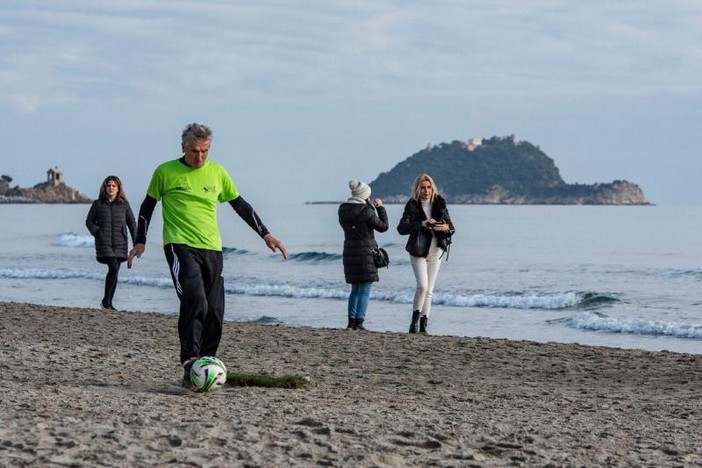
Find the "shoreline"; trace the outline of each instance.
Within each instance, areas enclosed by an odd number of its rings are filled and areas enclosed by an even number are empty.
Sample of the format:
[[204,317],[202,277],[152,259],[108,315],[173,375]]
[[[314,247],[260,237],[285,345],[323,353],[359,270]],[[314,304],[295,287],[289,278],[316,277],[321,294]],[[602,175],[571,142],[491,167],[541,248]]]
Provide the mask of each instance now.
[[310,377],[310,384],[301,390],[227,386],[216,394],[195,394],[177,386],[182,374],[178,361],[177,316],[156,313],[125,312],[0,302],[0,371],[3,396],[0,431],[0,465],[69,464],[76,466],[160,465],[337,466],[474,466],[687,465],[702,464],[702,399],[698,398],[702,380],[702,355],[497,339],[414,335],[225,322],[219,356],[231,370],[250,373],[295,374]]
[[[455,205],[459,206],[463,205],[470,206],[616,206],[656,206],[656,204],[651,202],[631,203],[580,203],[575,201],[567,203],[565,202],[560,203],[532,202],[491,202],[483,201],[479,202],[448,203],[449,206]],[[339,205],[346,201],[305,201],[304,205]],[[402,201],[383,201],[383,205],[405,205],[407,200]]]

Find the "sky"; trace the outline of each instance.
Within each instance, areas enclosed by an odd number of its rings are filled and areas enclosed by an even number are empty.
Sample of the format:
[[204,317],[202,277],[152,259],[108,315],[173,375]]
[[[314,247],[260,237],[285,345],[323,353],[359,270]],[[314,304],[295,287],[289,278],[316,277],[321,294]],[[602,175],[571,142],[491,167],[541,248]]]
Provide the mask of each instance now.
[[0,10],[0,137],[3,143],[0,172],[13,178],[12,186],[28,187],[45,180],[48,168],[59,165],[68,184],[94,199],[105,176],[118,174],[132,203],[138,206],[157,164],[180,156],[180,134],[186,123],[201,122],[213,128],[214,136],[209,158],[226,166],[244,197],[253,204],[343,200],[349,196],[348,179],[370,181],[429,144],[512,134],[541,148],[556,164],[567,183],[597,183],[623,179],[639,184],[649,201],[658,205],[702,205],[700,139],[702,132],[702,5],[699,0],[458,0],[454,1],[374,0],[237,1],[233,0],[3,0]]

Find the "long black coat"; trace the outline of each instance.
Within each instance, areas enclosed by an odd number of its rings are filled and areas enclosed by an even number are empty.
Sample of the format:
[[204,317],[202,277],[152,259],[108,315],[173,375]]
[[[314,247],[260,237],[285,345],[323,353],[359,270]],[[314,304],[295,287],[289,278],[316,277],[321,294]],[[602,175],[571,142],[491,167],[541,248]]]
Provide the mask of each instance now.
[[96,257],[99,259],[107,257],[115,257],[122,260],[127,260],[128,242],[127,231],[129,231],[133,245],[136,233],[136,225],[134,216],[128,201],[120,202],[116,201],[111,203],[107,198],[101,197],[93,202],[86,219],[86,226],[95,239]]
[[405,250],[409,252],[411,256],[422,257],[427,257],[432,239],[432,234],[436,235],[439,247],[446,251],[451,237],[455,231],[455,228],[450,217],[445,199],[437,194],[431,208],[431,218],[448,223],[450,228],[449,232],[433,232],[430,228],[425,228],[420,224],[427,218],[419,200],[411,199],[406,203],[403,214],[397,227],[398,233],[402,235],[409,235]]
[[379,281],[378,271],[374,263],[371,248],[377,246],[373,231],[384,232],[388,230],[388,218],[385,208],[381,206],[374,209],[370,204],[348,203],[340,204],[338,211],[339,222],[344,232],[345,237],[343,253],[343,261],[345,278],[347,283],[353,284]]

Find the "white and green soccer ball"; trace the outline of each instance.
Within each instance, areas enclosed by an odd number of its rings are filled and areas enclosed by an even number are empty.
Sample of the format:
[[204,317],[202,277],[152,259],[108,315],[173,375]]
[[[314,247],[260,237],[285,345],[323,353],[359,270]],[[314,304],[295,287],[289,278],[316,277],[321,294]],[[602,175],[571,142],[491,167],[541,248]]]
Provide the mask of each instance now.
[[215,357],[200,357],[193,363],[190,374],[190,379],[197,392],[213,392],[221,389],[226,382],[227,372],[225,365],[221,360]]

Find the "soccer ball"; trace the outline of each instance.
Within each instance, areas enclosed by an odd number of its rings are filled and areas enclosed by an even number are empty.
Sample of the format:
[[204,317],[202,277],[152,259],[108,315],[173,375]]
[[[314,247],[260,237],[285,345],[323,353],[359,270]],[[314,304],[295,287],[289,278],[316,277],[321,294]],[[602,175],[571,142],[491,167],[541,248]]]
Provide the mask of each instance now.
[[226,381],[227,373],[225,365],[220,359],[213,357],[200,357],[193,363],[190,374],[190,379],[197,392],[213,392],[221,389]]

